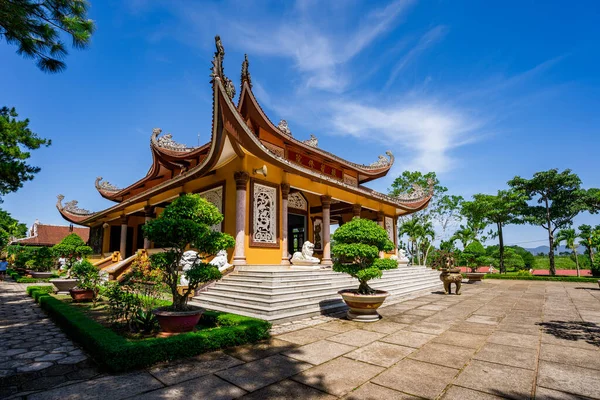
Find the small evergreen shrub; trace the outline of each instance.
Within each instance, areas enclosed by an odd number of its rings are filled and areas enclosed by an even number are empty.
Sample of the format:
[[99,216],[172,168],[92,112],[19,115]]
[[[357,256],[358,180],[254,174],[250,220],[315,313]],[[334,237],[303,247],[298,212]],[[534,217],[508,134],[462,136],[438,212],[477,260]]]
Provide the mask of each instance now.
[[48,294],[51,286],[30,286],[27,291],[65,332],[73,340],[78,343],[103,367],[113,372],[120,372],[145,367],[159,362],[185,358],[210,351],[255,342],[269,337],[270,322],[232,314],[207,311],[201,320],[201,324],[211,328],[164,338],[153,338],[138,340],[128,340],[90,318],[80,310]]
[[357,293],[366,295],[377,293],[368,285],[368,281],[382,276],[382,271],[397,268],[397,260],[379,258],[379,251],[390,251],[394,249],[394,245],[388,238],[387,232],[375,222],[365,219],[355,218],[336,229],[333,238],[332,254],[334,258],[333,270],[337,272],[344,272],[357,279],[360,283]]

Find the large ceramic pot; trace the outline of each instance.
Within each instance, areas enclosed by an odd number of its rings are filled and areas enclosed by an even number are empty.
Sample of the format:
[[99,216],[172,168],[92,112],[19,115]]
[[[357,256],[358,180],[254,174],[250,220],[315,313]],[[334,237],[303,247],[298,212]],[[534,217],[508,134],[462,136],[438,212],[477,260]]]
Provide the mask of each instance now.
[[471,272],[467,272],[466,275],[468,279],[468,283],[471,284],[476,284],[481,283],[483,278],[485,275],[485,273]]
[[365,322],[376,322],[381,318],[377,311],[377,310],[389,295],[389,293],[385,291],[377,290],[376,294],[368,295],[358,294],[356,290],[342,290],[338,292],[350,309],[347,313],[347,318],[352,321]]
[[197,308],[187,311],[171,311],[163,308],[159,308],[152,311],[157,318],[160,328],[160,336],[169,336],[181,333],[193,331],[195,326],[197,325],[201,316],[204,311],[202,308]]
[[52,272],[38,272],[32,271],[31,274],[33,278],[43,279],[50,278],[54,275],[53,274]]
[[69,290],[69,293],[74,301],[77,302],[81,302],[92,301],[94,297],[94,291],[91,289],[83,289],[73,288]]
[[52,279],[48,281],[53,284],[57,289],[57,294],[69,294],[69,291],[75,287],[76,287],[79,282],[77,279],[68,279],[59,278],[55,279]]

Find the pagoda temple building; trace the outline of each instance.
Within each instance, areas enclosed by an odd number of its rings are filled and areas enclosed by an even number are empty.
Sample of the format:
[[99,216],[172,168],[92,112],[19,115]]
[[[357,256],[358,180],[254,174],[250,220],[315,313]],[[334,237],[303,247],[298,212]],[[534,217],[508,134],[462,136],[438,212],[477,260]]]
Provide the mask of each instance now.
[[157,245],[144,240],[141,229],[145,222],[159,215],[172,200],[185,193],[197,193],[215,205],[225,215],[222,224],[214,228],[233,235],[237,245],[228,254],[231,265],[289,265],[290,254],[300,250],[305,241],[312,242],[323,266],[331,264],[330,241],[331,224],[341,224],[356,217],[378,221],[387,231],[391,240],[397,243],[396,222],[398,217],[418,211],[427,206],[432,194],[430,189],[417,188],[404,197],[391,197],[367,188],[363,184],[385,176],[395,161],[390,151],[367,165],[357,164],[319,148],[317,138],[302,140],[294,137],[286,122],[273,123],[262,109],[253,92],[247,56],[242,63],[240,94],[236,105],[234,99],[236,90],[231,80],[224,75],[223,64],[224,50],[217,36],[211,76],[213,100],[211,140],[200,147],[188,147],[174,141],[171,134],[163,134],[159,127],[153,130],[150,140],[152,163],[145,177],[124,188],[118,188],[99,177],[94,184],[101,196],[116,203],[105,210],[92,212],[79,208],[76,200],[62,204],[63,196],[59,195],[57,209],[67,221],[90,228],[90,243],[96,253],[105,254],[119,251],[123,259],[140,249],[149,249]]

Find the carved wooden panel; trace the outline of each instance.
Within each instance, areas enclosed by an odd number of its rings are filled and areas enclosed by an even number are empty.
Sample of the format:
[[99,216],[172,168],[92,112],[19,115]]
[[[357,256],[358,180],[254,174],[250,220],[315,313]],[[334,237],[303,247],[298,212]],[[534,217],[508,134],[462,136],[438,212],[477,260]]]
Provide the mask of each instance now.
[[395,245],[396,243],[395,236],[396,238],[394,226],[394,222],[393,218],[386,216],[384,219],[384,223],[385,229],[388,235],[389,240],[391,240],[394,244]]
[[314,250],[317,251],[322,251],[323,249],[323,220],[320,218],[315,218],[313,221],[313,238]]
[[308,209],[308,202],[300,192],[293,192],[295,193],[290,193],[288,197],[288,208],[305,211],[305,213]]
[[279,247],[279,193],[278,186],[262,181],[251,180],[251,208],[250,212],[251,240],[250,245],[260,247]]
[[[205,199],[212,204],[218,209],[220,213],[224,215],[224,185],[220,183],[220,185],[204,191],[198,193],[201,197]],[[215,231],[222,232],[223,230],[224,221],[221,223],[213,226],[212,229]]]

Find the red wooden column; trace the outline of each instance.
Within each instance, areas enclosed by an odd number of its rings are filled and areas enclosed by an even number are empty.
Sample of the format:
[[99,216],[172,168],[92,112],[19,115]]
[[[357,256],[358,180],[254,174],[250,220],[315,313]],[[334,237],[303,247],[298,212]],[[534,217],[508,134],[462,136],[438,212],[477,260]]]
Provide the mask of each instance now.
[[245,253],[245,239],[246,233],[245,229],[247,216],[246,208],[247,202],[247,183],[249,179],[249,174],[244,171],[238,171],[234,173],[234,177],[236,184],[236,234],[235,238],[236,242],[234,252],[233,265],[246,265],[247,263]]
[[323,221],[323,257],[321,261],[321,265],[332,265],[330,243],[330,226],[331,222],[330,218],[330,214],[331,196],[321,196],[322,211]]
[[290,185],[286,183],[280,184],[282,196],[282,206],[281,210],[282,214],[282,254],[281,265],[290,265],[288,249],[288,198],[290,190]]

